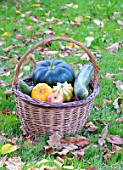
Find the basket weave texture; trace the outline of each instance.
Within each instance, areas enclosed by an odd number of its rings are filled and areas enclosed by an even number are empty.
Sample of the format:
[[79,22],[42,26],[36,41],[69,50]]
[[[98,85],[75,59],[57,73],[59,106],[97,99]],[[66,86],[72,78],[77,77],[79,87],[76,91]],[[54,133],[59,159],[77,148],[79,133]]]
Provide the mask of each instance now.
[[[30,49],[23,55],[18,64],[16,69],[15,74],[13,81],[12,88],[15,95],[16,104],[17,110],[17,115],[19,116],[24,134],[28,136],[33,134],[35,135],[39,135],[41,136],[46,134],[50,136],[51,135],[56,131],[58,131],[61,136],[62,136],[73,133],[77,133],[81,130],[90,114],[93,102],[94,102],[94,98],[98,95],[99,91],[98,78],[97,76],[98,72],[98,67],[90,51],[82,44],[81,43],[70,38],[64,37],[52,37],[37,44]],[[92,89],[92,93],[86,98],[82,100],[78,100],[65,103],[55,103],[43,102],[36,100],[25,94],[24,94],[19,90],[18,85],[18,77],[20,69],[21,66],[26,57],[34,50],[40,46],[44,45],[52,41],[65,41],[73,43],[81,47],[88,55],[89,56],[94,68],[94,78],[90,86]],[[23,78],[23,80],[29,84],[33,84],[31,75]]]

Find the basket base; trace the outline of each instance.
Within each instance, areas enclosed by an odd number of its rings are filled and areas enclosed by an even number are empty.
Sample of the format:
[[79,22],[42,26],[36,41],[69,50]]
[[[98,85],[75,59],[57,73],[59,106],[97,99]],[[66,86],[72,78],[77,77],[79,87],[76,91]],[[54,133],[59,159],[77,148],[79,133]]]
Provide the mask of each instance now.
[[[32,112],[33,114],[30,113],[28,109],[27,104],[23,101],[21,101],[21,106],[23,106],[24,107],[20,107],[20,99],[18,104],[17,100],[16,98],[17,106],[17,114],[19,117],[21,121],[22,129],[23,133],[27,136],[32,135],[36,135],[41,136],[46,135],[51,136],[56,130],[61,136],[78,133],[81,130],[85,123],[90,113],[91,107],[93,103],[93,100],[92,100],[86,104],[86,107],[82,105],[83,106],[78,107],[68,108],[60,108],[38,108],[33,106]],[[22,108],[25,108],[25,110],[22,110]]]

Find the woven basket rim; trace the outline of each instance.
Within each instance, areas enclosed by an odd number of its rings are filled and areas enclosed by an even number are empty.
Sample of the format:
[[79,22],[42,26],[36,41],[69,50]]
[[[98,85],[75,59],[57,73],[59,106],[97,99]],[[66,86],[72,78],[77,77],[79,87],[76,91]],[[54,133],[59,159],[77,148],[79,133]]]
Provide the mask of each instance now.
[[[34,99],[28,95],[25,94],[21,92],[19,88],[17,86],[13,85],[12,89],[13,89],[14,94],[20,98],[20,99],[25,101],[31,104],[42,107],[51,107],[60,108],[71,107],[75,107],[83,105],[94,99],[99,93],[99,86],[98,84],[94,85],[93,84],[93,80],[91,83],[91,87],[93,88],[92,92],[89,96],[84,99],[80,100],[72,101],[64,103],[56,103],[44,102]],[[27,80],[25,79],[31,79],[32,75],[28,76],[26,76],[22,79],[25,81]]]

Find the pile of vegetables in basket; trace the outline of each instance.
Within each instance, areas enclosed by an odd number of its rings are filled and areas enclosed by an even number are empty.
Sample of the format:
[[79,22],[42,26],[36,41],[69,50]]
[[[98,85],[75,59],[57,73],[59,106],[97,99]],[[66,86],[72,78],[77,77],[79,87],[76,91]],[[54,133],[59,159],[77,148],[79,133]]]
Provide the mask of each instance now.
[[31,96],[33,98],[41,101],[54,102],[59,102],[63,103],[64,102],[70,102],[74,95],[75,96],[79,99],[83,99],[89,95],[89,84],[93,77],[94,72],[93,67],[91,63],[83,66],[79,72],[76,77],[73,70],[69,64],[62,60],[58,60],[52,59],[54,60],[48,60],[40,61],[36,66],[36,67],[33,72],[32,77],[34,86],[30,86],[25,82],[24,81],[20,81],[18,85],[20,90],[24,93]]

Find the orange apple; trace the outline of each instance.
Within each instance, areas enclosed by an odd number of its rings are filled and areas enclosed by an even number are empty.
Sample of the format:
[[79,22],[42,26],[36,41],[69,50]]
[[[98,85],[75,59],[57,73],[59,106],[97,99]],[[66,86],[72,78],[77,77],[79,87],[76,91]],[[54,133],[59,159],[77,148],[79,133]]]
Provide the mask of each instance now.
[[54,92],[54,93],[49,94],[47,98],[47,102],[52,102],[59,103],[63,103],[64,101],[64,100],[63,96],[59,93],[58,92]]

